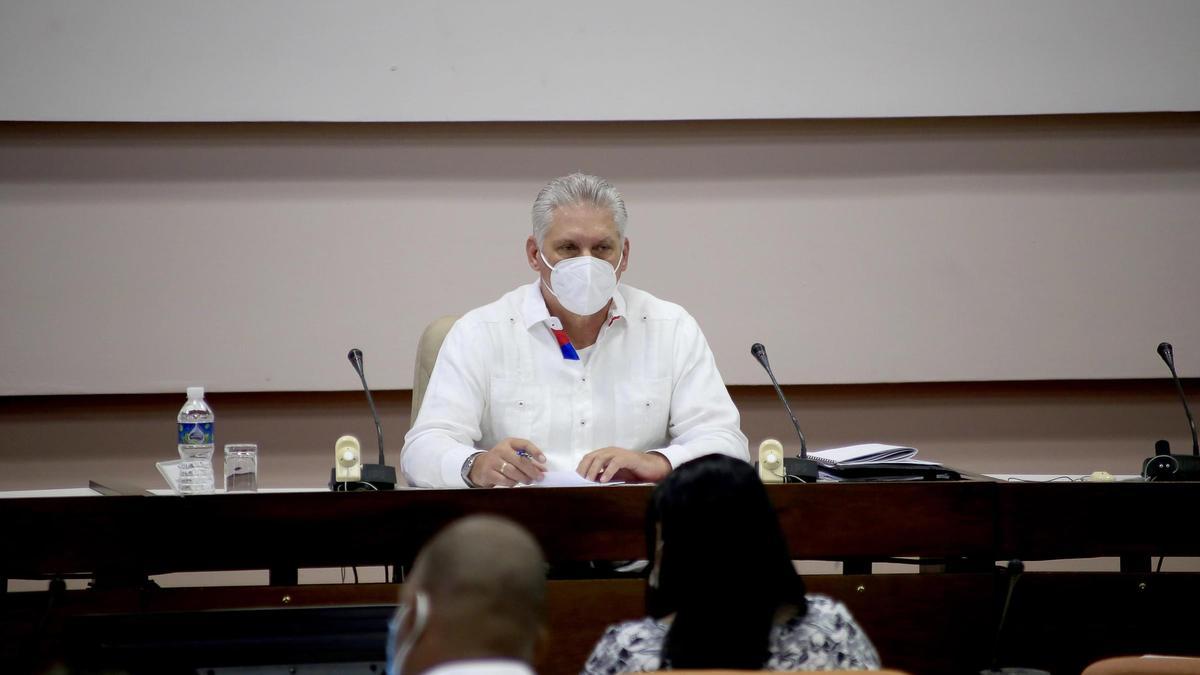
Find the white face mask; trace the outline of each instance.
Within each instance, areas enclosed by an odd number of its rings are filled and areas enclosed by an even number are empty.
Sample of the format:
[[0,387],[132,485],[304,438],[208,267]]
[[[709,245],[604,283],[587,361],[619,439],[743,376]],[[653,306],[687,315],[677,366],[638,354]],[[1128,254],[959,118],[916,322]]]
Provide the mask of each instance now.
[[[397,612],[389,622],[389,635],[387,645],[387,675],[402,675],[406,660],[413,647],[425,629],[428,622],[430,610],[428,596],[423,592],[418,591],[415,595],[414,606],[408,606]],[[400,627],[408,613],[415,610],[415,614],[412,626],[398,643]]]
[[623,261],[623,252],[615,268],[604,260],[590,256],[578,256],[561,261],[555,266],[550,265],[543,254],[539,253],[543,261],[551,270],[551,282],[547,289],[558,299],[565,309],[580,316],[590,316],[602,310],[612,298],[617,286],[616,269],[620,267]]

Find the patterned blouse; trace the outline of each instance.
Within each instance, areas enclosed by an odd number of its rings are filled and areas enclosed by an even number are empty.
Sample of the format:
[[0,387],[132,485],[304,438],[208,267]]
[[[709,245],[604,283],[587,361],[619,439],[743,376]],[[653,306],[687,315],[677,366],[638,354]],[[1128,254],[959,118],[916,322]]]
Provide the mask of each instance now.
[[[802,670],[807,671],[846,669],[875,670],[880,668],[879,658],[873,644],[842,603],[823,595],[809,594],[807,614],[774,626],[770,634],[769,657],[764,669],[770,671]],[[670,623],[647,617],[610,626],[594,649],[581,672],[585,675],[609,675],[617,673],[658,671],[661,665],[660,655]]]

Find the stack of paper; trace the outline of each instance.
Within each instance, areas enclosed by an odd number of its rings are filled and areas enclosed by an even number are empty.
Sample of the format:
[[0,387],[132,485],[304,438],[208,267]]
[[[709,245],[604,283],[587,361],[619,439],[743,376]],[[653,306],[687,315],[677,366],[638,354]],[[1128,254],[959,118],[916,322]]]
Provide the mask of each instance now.
[[938,463],[915,459],[916,448],[875,443],[869,443],[809,452],[808,457],[820,464],[819,480],[826,481],[857,480],[884,481],[932,480],[955,480],[960,477],[957,472],[944,468]]
[[869,443],[809,452],[808,457],[827,467],[839,467],[878,463],[892,463],[901,462],[930,464],[919,460],[912,459],[918,453],[915,448],[874,443]]

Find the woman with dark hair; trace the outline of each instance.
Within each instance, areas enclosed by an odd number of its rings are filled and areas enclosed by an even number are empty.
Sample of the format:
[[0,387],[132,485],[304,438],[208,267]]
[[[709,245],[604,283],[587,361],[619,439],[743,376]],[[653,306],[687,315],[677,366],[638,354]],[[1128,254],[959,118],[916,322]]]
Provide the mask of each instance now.
[[807,595],[802,578],[796,573],[772,504],[754,469],[744,461],[711,454],[678,466],[654,491],[647,513],[648,560],[647,605],[651,616],[609,627],[582,669],[588,675],[678,669],[826,670],[839,669],[879,669],[879,660],[873,645],[842,603],[821,595]]

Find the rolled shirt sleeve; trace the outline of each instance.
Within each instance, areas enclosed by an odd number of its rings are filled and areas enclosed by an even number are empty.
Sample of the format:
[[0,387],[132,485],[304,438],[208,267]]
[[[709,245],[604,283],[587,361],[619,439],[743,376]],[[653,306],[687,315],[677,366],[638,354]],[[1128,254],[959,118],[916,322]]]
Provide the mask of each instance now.
[[409,484],[416,487],[468,487],[461,477],[461,469],[467,458],[481,450],[474,445],[482,438],[480,423],[486,394],[487,368],[471,334],[473,324],[460,320],[454,324],[447,334],[439,352],[417,419],[406,437],[401,457],[401,469]]
[[707,454],[724,454],[749,462],[748,440],[740,429],[740,416],[718,371],[714,356],[696,321],[688,314],[681,318],[675,337],[674,357],[676,372],[670,406],[670,420],[668,430],[671,441],[669,446],[655,450],[667,457],[673,467]]

